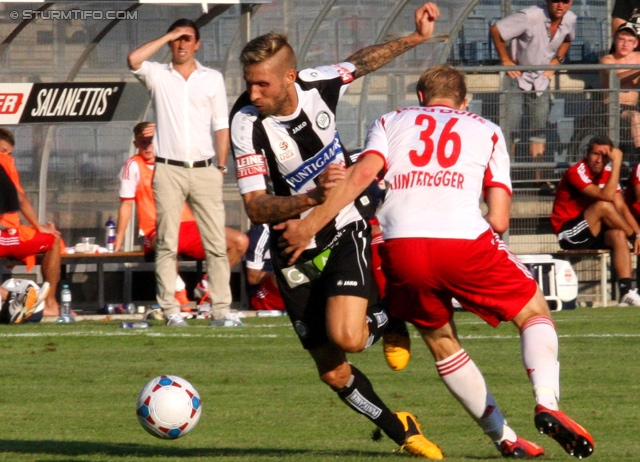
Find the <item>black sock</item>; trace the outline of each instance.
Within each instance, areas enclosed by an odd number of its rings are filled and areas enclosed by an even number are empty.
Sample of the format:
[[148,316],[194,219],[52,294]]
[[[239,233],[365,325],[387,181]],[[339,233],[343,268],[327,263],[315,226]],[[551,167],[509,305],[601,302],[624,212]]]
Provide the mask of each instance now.
[[619,280],[618,284],[620,296],[620,299],[625,295],[631,290],[632,283],[632,279],[630,278],[623,278]]
[[395,414],[393,414],[377,395],[373,389],[372,385],[366,376],[351,364],[352,375],[348,385],[339,390],[335,390],[342,401],[357,412],[365,416],[380,428],[393,440],[400,445],[404,443],[405,437],[404,427],[402,423]]
[[365,348],[369,347],[379,340],[383,334],[388,323],[388,308],[385,300],[382,300],[374,304],[368,306],[366,315],[367,323],[369,330],[369,336]]

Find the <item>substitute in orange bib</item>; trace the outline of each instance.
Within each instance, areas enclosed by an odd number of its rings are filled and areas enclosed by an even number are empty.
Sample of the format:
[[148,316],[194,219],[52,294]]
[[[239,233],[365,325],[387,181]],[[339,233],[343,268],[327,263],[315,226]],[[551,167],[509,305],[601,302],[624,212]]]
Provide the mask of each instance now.
[[45,299],[44,316],[59,316],[60,310],[56,297],[56,290],[60,277],[61,234],[51,222],[44,224],[40,223],[36,212],[21,186],[18,173],[12,155],[15,143],[15,139],[12,133],[8,130],[0,128],[0,166],[5,172],[13,184],[18,194],[19,210],[32,226],[22,225],[17,211],[0,214],[0,257],[22,260],[29,266],[35,265],[35,254],[43,254],[41,269],[43,278],[49,285],[49,290]]
[[[125,232],[132,216],[134,202],[136,207],[140,235],[145,237],[143,247],[146,258],[150,261],[155,260],[156,230],[156,210],[152,182],[155,164],[155,158],[152,142],[156,124],[149,122],[140,122],[134,128],[134,146],[138,149],[137,153],[125,162],[120,174],[120,197],[121,203],[119,208],[116,232],[115,251],[121,251]],[[197,260],[205,260],[205,254],[197,224],[188,206],[184,204],[182,210],[177,254]],[[225,227],[225,234],[230,268],[238,263],[248,247],[249,241],[244,234],[231,228]],[[183,311],[191,311],[184,281],[178,276],[176,283],[176,297]]]

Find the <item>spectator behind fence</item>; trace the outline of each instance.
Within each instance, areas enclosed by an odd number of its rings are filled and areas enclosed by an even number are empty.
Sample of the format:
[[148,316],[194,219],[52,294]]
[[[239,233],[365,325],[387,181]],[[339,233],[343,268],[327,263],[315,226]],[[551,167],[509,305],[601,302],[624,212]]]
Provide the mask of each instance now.
[[[621,119],[629,121],[630,131],[634,149],[634,161],[640,154],[640,114],[638,110],[640,82],[640,69],[615,69],[616,74],[620,81],[620,89],[632,90],[619,92],[620,114]],[[600,64],[640,64],[640,52],[635,50],[639,42],[636,28],[630,23],[623,23],[615,33],[612,53],[601,58]],[[604,69],[601,73],[601,84],[603,88],[610,88],[609,81],[610,71]],[[609,103],[610,95],[605,98],[605,103]]]
[[[150,91],[157,120],[157,130],[153,140],[156,163],[153,185],[157,214],[157,233],[156,266],[157,300],[171,326],[188,326],[179,313],[180,309],[175,297],[177,250],[182,206],[187,201],[195,217],[205,250],[210,294],[212,302],[212,314],[217,318],[222,318],[229,314],[232,300],[230,285],[230,269],[226,253],[225,232],[225,214],[222,188],[229,147],[228,112],[225,84],[221,72],[202,66],[194,57],[201,44],[198,27],[192,20],[180,19],[173,23],[166,34],[143,45],[128,55],[128,64],[134,74]],[[167,43],[173,57],[168,64],[147,61]],[[215,147],[211,134],[215,133]]]
[[[490,32],[502,64],[506,66],[521,65],[558,65],[564,63],[575,34],[576,15],[569,10],[573,0],[547,0],[543,6],[530,6],[498,21],[491,27]],[[510,147],[511,157],[515,158],[515,152],[519,139],[523,116],[527,114],[529,137],[529,153],[533,161],[542,162],[546,147],[546,130],[550,108],[550,94],[548,90],[551,77],[555,71],[507,71],[510,79],[507,96],[505,124],[502,128]],[[541,180],[541,171],[535,170],[535,180]],[[511,40],[511,53],[507,49],[506,42]],[[546,183],[540,186],[549,187]]]
[[611,36],[614,36],[620,27],[627,22],[629,22],[640,27],[640,0],[616,0],[611,13],[612,19],[611,26],[612,24]]
[[45,300],[43,316],[59,316],[60,308],[56,298],[56,290],[60,277],[60,267],[61,235],[52,222],[44,224],[40,223],[36,212],[21,186],[18,173],[12,155],[15,144],[14,135],[8,130],[0,128],[0,165],[11,181],[18,195],[19,209],[25,219],[29,222],[31,226],[22,225],[17,211],[0,214],[0,257],[22,260],[30,267],[35,265],[35,254],[43,254],[41,269],[43,278],[49,285],[49,290]]
[[633,253],[640,254],[640,227],[622,197],[620,185],[620,173],[622,162],[622,152],[613,146],[612,141],[606,136],[596,136],[589,141],[584,159],[569,168],[564,174],[558,186],[551,216],[551,222],[561,248],[565,250],[594,249],[610,248],[612,252],[612,265],[618,279],[619,297],[619,306],[640,306],[640,297],[636,289],[632,289],[632,262],[629,241],[633,242]]
[[[140,236],[144,236],[143,250],[147,259],[151,260],[155,259],[156,239],[156,210],[152,186],[152,179],[155,166],[155,158],[153,148],[153,137],[155,130],[155,124],[148,122],[140,122],[133,128],[134,138],[133,144],[137,149],[137,153],[125,162],[120,173],[120,206],[118,212],[115,246],[116,252],[121,250],[125,233],[131,218],[134,202],[136,206]],[[205,254],[200,235],[194,217],[186,203],[181,212],[177,254],[198,260],[205,260]],[[227,252],[230,268],[238,263],[248,247],[249,240],[243,233],[227,227],[225,233]],[[175,296],[183,311],[191,311],[184,281],[177,275]]]

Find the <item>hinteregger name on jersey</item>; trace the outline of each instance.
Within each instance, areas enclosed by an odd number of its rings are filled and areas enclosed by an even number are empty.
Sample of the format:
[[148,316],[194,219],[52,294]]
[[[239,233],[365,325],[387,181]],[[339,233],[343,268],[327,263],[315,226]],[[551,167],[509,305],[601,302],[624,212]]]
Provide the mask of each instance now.
[[462,173],[449,170],[441,170],[433,174],[423,171],[412,171],[405,173],[395,175],[389,185],[389,189],[395,190],[400,189],[408,189],[418,187],[448,187],[456,189],[463,189],[464,177]]
[[469,112],[465,110],[455,109],[445,107],[437,106],[413,106],[405,108],[396,110],[397,114],[403,111],[419,111],[436,113],[445,114],[450,114],[461,115],[469,117],[481,123],[485,124],[486,120],[476,114]]

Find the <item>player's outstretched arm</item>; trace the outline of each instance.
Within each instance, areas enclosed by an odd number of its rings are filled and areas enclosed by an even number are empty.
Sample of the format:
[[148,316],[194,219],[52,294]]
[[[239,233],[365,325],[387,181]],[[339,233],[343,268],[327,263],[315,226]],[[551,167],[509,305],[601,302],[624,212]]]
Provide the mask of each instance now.
[[250,220],[256,224],[261,224],[265,223],[270,224],[277,223],[295,217],[308,210],[319,203],[318,199],[311,193],[300,194],[291,196],[279,196],[268,194],[266,190],[259,190],[250,192],[242,195],[246,213]]
[[273,224],[297,217],[302,213],[323,202],[329,190],[335,187],[337,182],[345,178],[345,170],[339,164],[331,164],[318,176],[318,187],[306,193],[290,196],[277,196],[269,194],[264,190],[253,191],[242,195],[247,215],[253,223],[260,224],[264,223]]
[[435,3],[428,2],[419,7],[415,13],[416,30],[412,34],[386,43],[369,46],[356,52],[345,60],[355,65],[356,69],[354,73],[355,78],[361,77],[378,69],[415,46],[425,42],[432,36],[436,21],[440,14],[438,7]]
[[334,218],[342,209],[357,198],[363,191],[367,189],[378,173],[384,166],[384,160],[377,155],[367,155],[363,153],[358,162],[346,170],[344,180],[338,181],[333,189],[327,192],[326,201],[315,207],[303,220],[289,220],[273,227],[277,230],[285,230],[283,237],[286,241],[283,245],[284,253],[291,255],[288,264],[293,264],[305,249],[315,234]]

